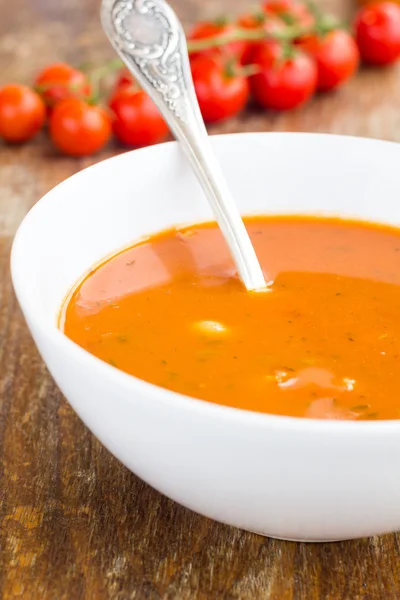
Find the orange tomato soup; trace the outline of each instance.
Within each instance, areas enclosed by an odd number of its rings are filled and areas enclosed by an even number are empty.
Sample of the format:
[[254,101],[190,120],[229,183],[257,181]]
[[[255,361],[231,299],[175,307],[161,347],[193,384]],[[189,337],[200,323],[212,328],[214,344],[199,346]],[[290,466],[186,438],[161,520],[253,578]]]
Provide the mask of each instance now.
[[178,230],[165,231],[110,258],[89,274],[76,288],[63,308],[59,324],[68,337],[92,354],[123,371],[159,386],[214,403],[259,412],[310,418],[366,420],[400,418],[400,231],[392,228],[332,219],[288,217],[246,219],[246,224],[262,266],[274,282],[269,293],[248,293],[240,282],[220,232],[215,224],[198,225]]

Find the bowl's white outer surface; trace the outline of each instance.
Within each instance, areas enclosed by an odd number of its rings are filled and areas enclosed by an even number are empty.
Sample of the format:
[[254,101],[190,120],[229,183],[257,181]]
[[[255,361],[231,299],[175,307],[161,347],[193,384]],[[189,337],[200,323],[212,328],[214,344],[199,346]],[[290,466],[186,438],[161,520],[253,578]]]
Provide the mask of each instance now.
[[[289,539],[317,541],[360,537],[400,529],[400,422],[362,422],[318,421],[271,416],[236,410],[198,401],[161,389],[127,375],[93,357],[70,341],[57,328],[57,316],[63,299],[74,284],[96,261],[143,236],[172,225],[211,219],[211,212],[177,144],[172,143],[121,155],[82,171],[49,192],[28,214],[17,233],[12,252],[12,276],[17,296],[36,344],[53,377],[82,420],[115,456],[145,481],[176,501],[208,517],[262,534]],[[305,134],[243,134],[212,139],[242,214],[272,213],[335,214],[400,225],[400,146],[390,143],[353,138]]]

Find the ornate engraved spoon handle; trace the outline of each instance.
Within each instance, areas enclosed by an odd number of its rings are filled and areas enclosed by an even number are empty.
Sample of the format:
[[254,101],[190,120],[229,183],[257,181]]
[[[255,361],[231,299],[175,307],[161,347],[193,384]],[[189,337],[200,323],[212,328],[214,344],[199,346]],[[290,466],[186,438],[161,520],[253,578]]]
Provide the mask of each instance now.
[[101,12],[102,25],[111,43],[135,78],[146,92],[151,96],[177,139],[181,142],[212,207],[217,221],[233,257],[240,276],[247,289],[252,290],[266,288],[265,280],[249,237],[209,143],[208,137],[195,95],[190,69],[185,37],[182,26],[170,6],[163,0],[103,0]]

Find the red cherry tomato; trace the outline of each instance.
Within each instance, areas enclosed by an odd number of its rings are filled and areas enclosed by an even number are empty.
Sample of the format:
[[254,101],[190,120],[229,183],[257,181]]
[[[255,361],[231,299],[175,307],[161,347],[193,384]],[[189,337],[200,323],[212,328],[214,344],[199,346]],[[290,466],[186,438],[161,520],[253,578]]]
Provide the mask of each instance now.
[[293,0],[266,0],[263,5],[264,10],[271,13],[278,14],[284,13],[290,11],[294,4]]
[[154,144],[163,140],[167,136],[169,129],[155,104],[151,99],[143,90],[127,87],[123,87],[118,91],[116,91],[110,102],[110,107],[114,113],[114,117],[112,127],[115,135],[119,141],[126,145],[138,147]]
[[254,13],[244,14],[239,17],[237,22],[238,26],[243,28],[252,30],[255,29],[262,29],[265,23],[268,19],[267,15],[264,11],[260,11]]
[[281,31],[285,29],[285,25],[276,15],[261,11],[256,13],[251,14],[247,14],[240,16],[237,22],[237,25],[242,28],[252,30],[256,29],[260,29],[268,32]]
[[305,3],[294,0],[267,0],[264,4],[263,8],[267,14],[272,14],[278,16],[288,25],[294,25],[305,29],[313,26],[315,22],[315,18]]
[[130,86],[134,84],[134,80],[131,74],[127,68],[122,68],[119,73],[116,81],[115,88],[117,90],[122,87],[126,86]]
[[298,3],[294,3],[292,7],[288,13],[281,13],[281,18],[283,18],[287,24],[291,25],[295,25],[299,27],[307,29],[312,27],[315,23],[315,18],[306,5],[301,2],[296,2]]
[[318,70],[318,78],[317,89],[320,91],[326,91],[335,89],[339,87],[349,79],[350,79],[357,69],[359,64],[359,52],[356,44],[353,38],[350,34],[343,30],[338,29],[330,32],[322,36],[314,35],[306,36],[301,42],[301,47],[315,58]]
[[35,80],[35,86],[38,90],[46,104],[50,109],[62,100],[72,97],[84,99],[89,98],[91,91],[91,87],[85,74],[81,71],[65,63],[55,63],[44,68],[38,75]]
[[0,90],[0,137],[3,137],[7,142],[19,143],[27,141],[33,137],[42,127],[45,121],[46,115],[46,110],[42,99],[35,91],[28,87],[20,84],[8,84]]
[[362,60],[366,63],[373,65],[386,65],[392,63],[398,59],[400,55],[400,7],[392,2],[383,2],[381,3],[368,5],[359,12],[355,21],[355,34]]
[[110,118],[106,111],[98,106],[90,105],[84,101],[77,98],[68,98],[58,103],[55,107],[50,118],[50,136],[55,145],[65,154],[75,156],[81,156],[90,155],[96,153],[106,144],[110,137],[111,133],[111,125]]
[[288,13],[289,17],[285,18],[285,12],[282,16],[287,23],[288,21],[290,25],[296,25],[305,29],[313,27],[315,24],[315,18],[313,14],[308,9],[306,5],[301,2],[296,2]]
[[127,68],[122,68],[117,75],[114,87],[108,99],[108,106],[111,108],[115,97],[117,97],[123,89],[128,90],[132,93],[140,90],[139,86]]
[[202,115],[206,122],[211,122],[222,121],[239,113],[245,106],[249,97],[249,84],[246,77],[239,75],[235,75],[235,67],[228,66],[219,57],[199,56],[191,62],[192,74],[196,93]]
[[[238,24],[240,28],[252,30],[260,30],[264,32],[272,34],[282,32],[285,28],[285,24],[280,19],[273,15],[268,15],[264,12],[256,13],[252,15],[244,15],[238,19]],[[246,49],[242,57],[241,63],[244,65],[252,64],[255,51],[258,45],[264,42],[248,42]]]
[[263,107],[278,110],[289,110],[303,104],[310,99],[316,90],[317,82],[317,68],[313,59],[300,50],[294,50],[291,57],[285,58],[281,46],[274,42],[268,42],[259,47],[254,57],[254,62],[262,70],[251,77],[251,91],[256,101]]
[[[235,24],[221,24],[210,22],[201,22],[194,27],[188,37],[188,41],[200,40],[227,35],[235,31],[236,27]],[[247,47],[247,42],[243,41],[236,41],[219,47],[210,49],[195,53],[191,53],[191,58],[200,55],[210,55],[223,54],[227,56],[234,56],[240,63]]]

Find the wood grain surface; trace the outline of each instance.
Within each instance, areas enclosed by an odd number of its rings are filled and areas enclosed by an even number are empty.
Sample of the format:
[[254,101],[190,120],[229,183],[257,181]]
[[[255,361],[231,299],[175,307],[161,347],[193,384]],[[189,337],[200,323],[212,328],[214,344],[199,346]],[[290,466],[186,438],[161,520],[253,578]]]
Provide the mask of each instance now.
[[[24,598],[29,600],[162,599],[385,600],[400,600],[400,537],[395,535],[344,543],[313,545],[278,542],[218,524],[190,512],[155,492],[122,466],[98,442],[76,416],[57,389],[37,353],[18,308],[9,279],[9,254],[12,238],[24,214],[49,188],[96,160],[121,151],[112,147],[95,159],[72,160],[57,155],[44,135],[21,149],[0,144],[0,549],[0,599]],[[68,60],[77,64],[113,56],[98,23],[99,0],[0,0],[0,85],[10,80],[30,81],[37,68],[51,61]],[[272,130],[330,132],[400,141],[400,70],[390,69],[381,73],[366,69],[341,92],[316,99],[305,109],[285,115],[250,113],[219,127],[212,132]],[[209,0],[175,0],[174,5],[187,26],[200,17],[216,16],[216,5]],[[250,8],[246,0],[219,0],[217,10],[238,13]],[[350,0],[331,0],[331,8],[342,17],[348,16]]]

